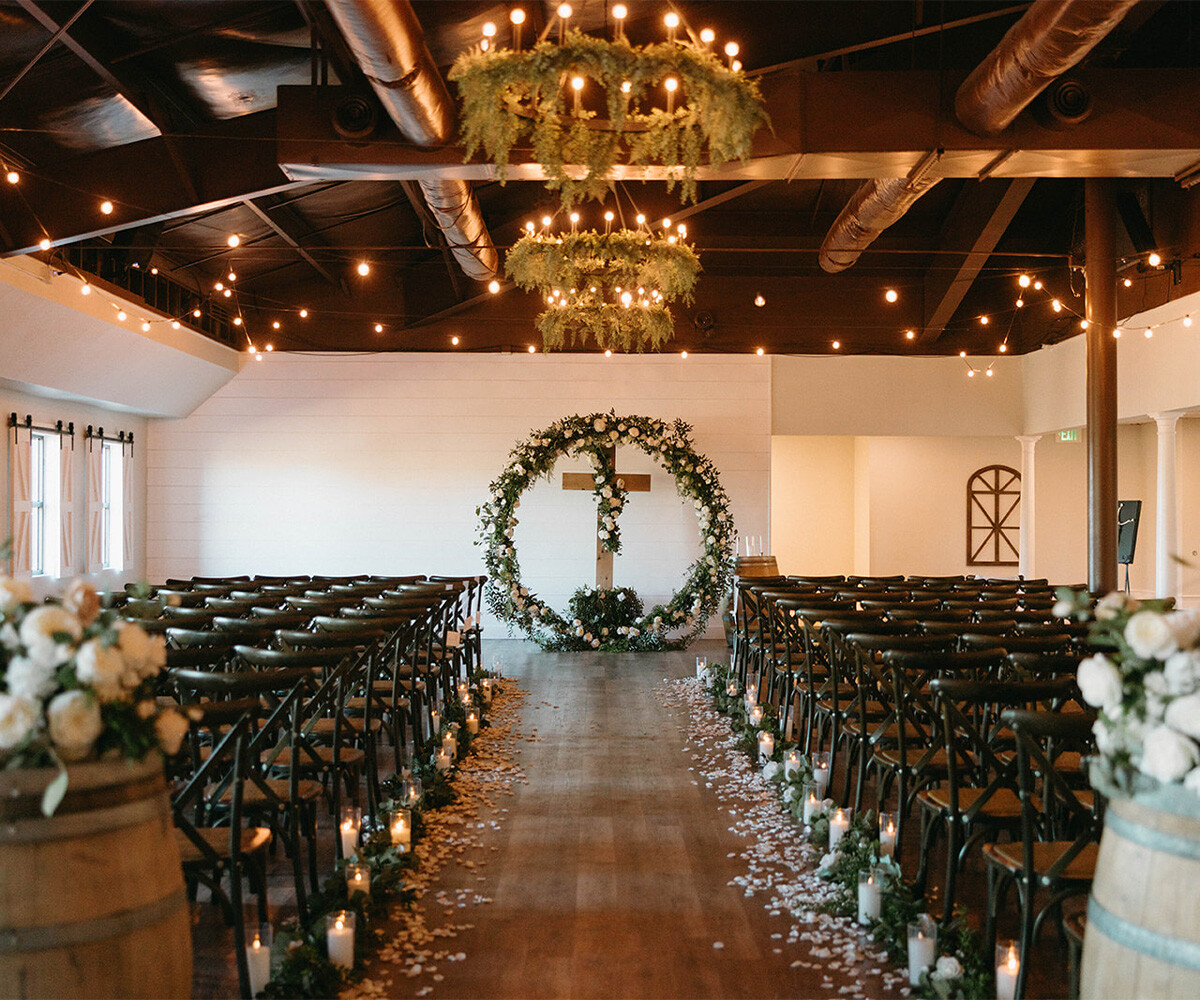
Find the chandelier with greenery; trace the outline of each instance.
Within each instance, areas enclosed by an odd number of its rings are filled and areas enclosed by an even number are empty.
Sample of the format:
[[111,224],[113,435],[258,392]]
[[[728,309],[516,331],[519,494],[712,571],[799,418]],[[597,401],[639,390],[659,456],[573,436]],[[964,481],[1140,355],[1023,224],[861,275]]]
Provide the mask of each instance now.
[[[623,34],[624,5],[614,5],[618,36],[610,42],[566,27],[571,8],[564,3],[535,46],[522,52],[515,10],[513,48],[495,45],[496,27],[488,23],[482,44],[459,56],[450,72],[462,99],[462,136],[468,159],[481,149],[495,165],[501,183],[506,181],[512,148],[526,141],[543,170],[548,188],[559,192],[563,208],[606,196],[620,164],[661,168],[669,191],[678,183],[683,200],[697,200],[695,174],[706,155],[710,165],[749,158],[753,134],[769,122],[757,84],[742,73],[735,42],[726,44],[727,65],[711,49],[716,37],[709,29],[696,36],[684,26],[688,41],[675,38],[679,15],[667,13],[668,41],[642,46],[631,45]],[[559,29],[558,42],[546,38],[555,24]]]
[[668,303],[678,299],[689,304],[701,263],[695,251],[686,241],[686,227],[680,223],[673,230],[668,219],[655,231],[646,228],[644,216],[638,216],[638,228],[602,232],[594,230],[575,231],[578,213],[572,213],[572,232],[548,233],[549,217],[544,218],[541,232],[529,221],[524,234],[506,254],[505,273],[521,289],[537,292],[546,306],[535,324],[548,351],[592,339],[600,348],[624,352],[656,349],[672,337],[675,328]]

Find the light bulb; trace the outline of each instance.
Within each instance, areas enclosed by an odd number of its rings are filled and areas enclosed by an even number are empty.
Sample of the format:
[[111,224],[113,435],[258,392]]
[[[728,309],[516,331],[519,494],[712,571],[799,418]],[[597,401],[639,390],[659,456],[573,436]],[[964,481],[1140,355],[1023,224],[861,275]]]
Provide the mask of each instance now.
[[558,6],[557,11],[558,17],[564,20],[568,19],[572,16],[573,10],[570,4],[563,3]]
[[253,343],[250,343],[247,348],[247,353],[256,353],[257,350]]
[[201,309],[197,307],[194,309],[192,314],[194,318],[200,318],[202,314]]
[[299,316],[302,318],[308,318],[308,310],[302,308],[299,312]]
[[664,17],[664,23],[668,28],[673,29],[677,28],[680,22],[678,14],[672,11],[667,13]]
[[631,81],[626,80],[621,83],[621,91],[624,93],[629,93],[631,90]]
[[629,307],[632,302],[632,294],[627,291],[621,294],[621,302],[625,307]]
[[158,275],[159,271],[157,267],[152,267],[149,272],[153,275]]
[[980,321],[981,325],[987,325],[990,321],[988,315],[980,316]]
[[627,17],[628,13],[627,7],[623,4],[616,4],[612,9],[612,14],[615,19],[622,20]]
[[15,184],[19,183],[20,177],[19,173],[14,170],[9,170],[6,174],[6,179],[9,184]]
[[740,60],[735,59],[732,62],[730,67],[733,72],[740,72],[742,68],[742,64]]
[[731,58],[737,56],[740,50],[738,43],[731,41],[725,45],[724,50],[725,54]]
[[216,291],[220,291],[224,290],[224,284],[219,281],[214,284],[214,288]]
[[268,352],[272,352],[274,349],[273,343],[269,343],[265,345],[265,350]]
[[1127,277],[1123,279],[1123,283],[1124,287],[1129,288],[1132,284],[1132,280]]
[[488,288],[489,292],[493,294],[497,294],[500,290],[500,284],[498,280],[494,279],[489,282]]
[[572,88],[576,91],[581,91],[584,85],[584,79],[580,76],[576,76],[572,78],[571,83]]
[[367,276],[370,272],[370,267],[368,263],[364,261],[359,263],[357,267],[357,273],[361,276]]
[[548,227],[551,223],[552,219],[549,215],[542,216],[541,222],[543,227]]
[[836,340],[832,342],[832,348],[837,351],[841,346],[840,341]]
[[677,231],[680,237],[686,237],[687,233],[687,228],[685,224],[681,223],[677,225]]
[[1007,353],[1007,343],[1001,343],[998,349],[1000,353]]
[[976,370],[972,368],[967,371],[967,377],[974,378],[976,374]]
[[756,350],[757,357],[758,356],[763,356],[764,354],[764,348],[760,347],[759,346]]
[[82,295],[86,296],[90,294],[92,289],[89,283],[85,282],[81,286],[80,291]]
[[1061,312],[1062,308],[1061,302],[1057,299],[1053,299],[1051,304],[1053,311],[1057,312]]
[[532,344],[528,346],[528,353],[532,354],[536,352],[536,347]]
[[614,217],[614,213],[611,211],[606,211],[604,215],[605,221],[609,222],[613,221]]
[[1147,258],[1147,263],[1152,267],[1158,267],[1161,263],[1161,256],[1156,252],[1151,252]]
[[223,293],[223,297],[230,298],[232,294],[232,292],[230,289],[226,288]]
[[374,332],[377,334],[381,334],[383,331],[383,325],[377,322],[374,326]]
[[1023,308],[1024,304],[1025,304],[1023,298],[1018,298],[1015,303],[1017,308]]
[[1153,327],[1146,327],[1144,331],[1144,335],[1146,339],[1152,338],[1154,334]]
[[1031,277],[1027,274],[1021,274],[1018,279],[1018,283],[1021,288],[1028,288],[1031,283]]
[[885,298],[888,303],[895,303],[898,299],[898,292],[894,289],[890,288],[885,291]]
[[1090,325],[1088,319],[1081,319],[1080,324],[1080,328],[1085,331],[1088,329]]
[[1122,330],[1118,327],[1113,329],[1113,334],[1112,334],[1115,339],[1119,339],[1122,335]]
[[141,328],[142,332],[150,332],[151,326],[148,321],[142,321]]
[[686,359],[687,359],[688,355],[688,351],[684,350],[682,351],[681,352],[681,358]]
[[460,342],[460,338],[456,335],[451,338],[452,345],[457,346]]
[[241,326],[243,322],[242,317],[238,316],[233,319],[233,325],[237,326]]
[[112,214],[114,208],[113,203],[109,200],[104,200],[100,206],[100,211],[106,215]]
[[611,349],[606,349],[605,352],[605,357],[609,358],[613,355]]
[[572,212],[569,216],[569,220],[572,224],[576,224],[580,221],[580,216],[578,212]]
[[517,8],[510,12],[510,22],[515,25],[522,25],[527,17],[523,9]]
[[230,235],[227,239],[227,245],[231,248],[235,248],[240,245],[241,239],[239,235],[235,233]]
[[762,293],[755,296],[754,302],[755,306],[760,308],[765,306],[766,300]]
[[261,352],[257,353],[256,354],[256,361],[260,362],[263,360],[263,356]]
[[646,218],[644,214],[639,213],[636,217],[636,222],[639,226],[645,224]]
[[234,271],[230,271],[227,276],[227,280],[231,282],[236,282],[237,276]]
[[482,27],[482,33],[484,37],[491,38],[495,36],[497,29],[495,24],[489,21],[484,23]]
[[671,222],[670,218],[664,218],[661,223],[662,227],[665,229],[671,228]]
[[985,370],[985,375],[988,377],[992,377],[993,373],[993,371],[991,367],[990,367]]
[[127,317],[127,313],[123,310],[119,310],[117,314],[118,321],[124,322]]
[[280,321],[277,320],[272,322],[272,328],[276,330],[280,329],[281,326]]
[[181,328],[181,324],[178,320],[174,320],[171,324],[173,330],[178,330]]
[[964,359],[968,356],[965,350],[964,351],[960,351],[959,356],[959,357]]
[[669,92],[673,92],[677,90],[678,86],[678,80],[673,77],[668,77],[664,82],[665,89]]
[[1043,286],[1041,281],[1035,281],[1033,287],[1037,290],[1041,290]]
[[705,44],[711,44],[715,39],[715,32],[710,28],[704,28],[700,33],[701,41]]
[[1190,328],[1192,325],[1192,319],[1189,313],[1184,317],[1183,322],[1183,326],[1186,328]]
[[45,237],[39,241],[39,247],[44,251],[50,249],[51,245],[51,240],[47,237]]

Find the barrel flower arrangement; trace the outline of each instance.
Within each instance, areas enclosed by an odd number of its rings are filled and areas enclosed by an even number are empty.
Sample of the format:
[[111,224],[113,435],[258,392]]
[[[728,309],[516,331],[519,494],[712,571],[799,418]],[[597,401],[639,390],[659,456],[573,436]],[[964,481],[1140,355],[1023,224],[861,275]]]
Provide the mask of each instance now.
[[1090,762],[1090,781],[1108,800],[1104,831],[1089,905],[1082,974],[1082,996],[1200,997],[1200,910],[1193,887],[1200,883],[1200,609],[1171,610],[1161,601],[1139,602],[1120,592],[1107,595],[1091,610],[1085,593],[1060,592],[1056,613],[1091,621],[1088,644],[1096,652],[1079,663],[1077,681],[1084,700],[1098,712],[1094,727],[1097,754]]

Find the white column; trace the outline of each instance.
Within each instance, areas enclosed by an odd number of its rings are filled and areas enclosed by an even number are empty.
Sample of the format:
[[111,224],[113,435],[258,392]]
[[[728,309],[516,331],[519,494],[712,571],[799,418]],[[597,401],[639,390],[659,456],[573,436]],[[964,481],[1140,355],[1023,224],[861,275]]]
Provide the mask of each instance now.
[[1157,426],[1156,537],[1155,560],[1155,597],[1162,598],[1177,595],[1178,567],[1173,558],[1178,554],[1178,504],[1176,478],[1176,426],[1180,415],[1179,411],[1150,414]]
[[1021,493],[1019,515],[1019,574],[1023,577],[1030,578],[1034,576],[1035,468],[1035,445],[1043,435],[1020,435],[1015,438],[1021,443],[1022,452],[1021,465]]

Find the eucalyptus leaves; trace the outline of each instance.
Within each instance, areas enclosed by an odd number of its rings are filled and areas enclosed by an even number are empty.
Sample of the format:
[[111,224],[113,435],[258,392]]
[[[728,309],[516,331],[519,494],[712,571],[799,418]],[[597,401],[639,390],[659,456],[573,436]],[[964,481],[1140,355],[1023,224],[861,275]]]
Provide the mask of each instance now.
[[[703,554],[687,569],[683,584],[667,603],[654,606],[625,628],[625,633],[592,646],[599,649],[646,650],[681,647],[703,633],[709,616],[716,611],[728,588],[735,527],[714,463],[692,450],[689,425],[679,420],[672,423],[645,416],[618,417],[613,412],[570,416],[534,433],[511,450],[509,464],[489,486],[489,499],[476,510],[480,518],[479,535],[489,578],[488,602],[493,614],[547,649],[577,638],[575,621],[559,614],[522,583],[514,538],[521,495],[540,478],[549,478],[559,457],[586,457],[594,467],[595,494],[601,506],[601,541],[610,552],[621,549],[616,519],[625,499],[608,457],[610,447],[633,445],[657,460],[674,478],[679,495],[694,504]],[[605,517],[612,518],[612,528],[605,526]]]
[[[696,201],[695,174],[706,152],[710,165],[749,158],[753,134],[769,121],[757,85],[704,49],[670,41],[637,47],[622,39],[607,41],[570,30],[560,44],[544,40],[528,51],[471,49],[458,57],[448,77],[457,84],[462,101],[462,132],[468,159],[480,149],[495,163],[499,180],[506,181],[511,150],[521,142],[530,142],[549,189],[559,191],[563,208],[604,196],[610,187],[616,163],[661,167],[670,191],[678,182],[683,200]],[[576,75],[584,80],[583,90],[602,87],[606,122],[568,95],[564,83]],[[667,109],[650,106],[650,99],[669,77],[679,86]]]

